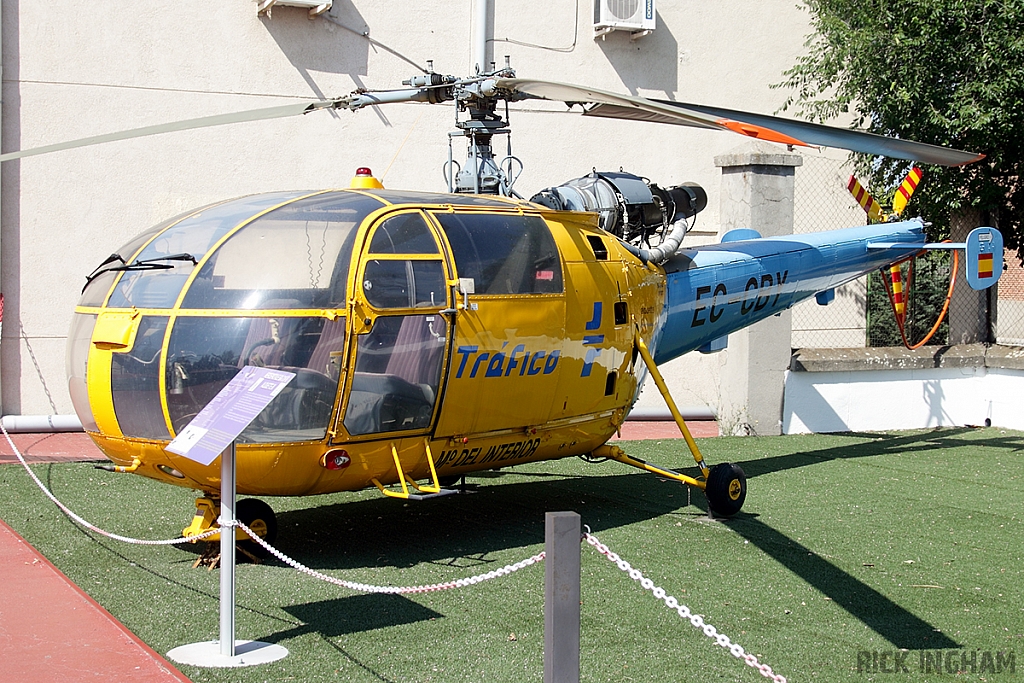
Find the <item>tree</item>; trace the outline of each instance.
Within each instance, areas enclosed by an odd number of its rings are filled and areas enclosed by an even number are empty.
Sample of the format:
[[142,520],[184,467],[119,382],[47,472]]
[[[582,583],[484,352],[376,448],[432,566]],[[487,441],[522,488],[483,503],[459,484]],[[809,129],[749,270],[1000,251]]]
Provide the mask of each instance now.
[[[931,239],[947,238],[951,217],[976,212],[981,223],[999,228],[1007,245],[1024,258],[1024,182],[1024,0],[804,0],[816,32],[807,41],[808,52],[786,73],[782,84],[795,90],[784,108],[796,105],[800,115],[824,122],[846,113],[854,114],[854,126],[876,133],[985,153],[986,158],[963,168],[925,167],[925,183],[914,197],[915,211],[933,222]],[[907,161],[857,155],[857,170],[878,198],[890,196],[911,166]]]
[[[905,332],[908,342],[913,345],[922,342],[941,316],[949,285],[952,260],[949,251],[931,251],[913,261],[912,285],[905,290],[907,294]],[[890,299],[887,275],[877,271],[868,276],[867,289],[867,347],[890,347],[903,345]],[[945,317],[925,345],[946,345],[949,341],[949,319]],[[908,278],[908,264],[903,266],[903,278]]]

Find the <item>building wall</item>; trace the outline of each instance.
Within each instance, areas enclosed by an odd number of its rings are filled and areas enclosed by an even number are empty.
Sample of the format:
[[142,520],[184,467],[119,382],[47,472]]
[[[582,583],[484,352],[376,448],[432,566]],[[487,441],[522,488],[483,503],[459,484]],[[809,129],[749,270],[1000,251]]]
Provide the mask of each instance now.
[[815,372],[786,372],[783,429],[785,434],[919,429],[933,427],[970,426],[993,426],[1012,429],[1024,429],[1024,402],[1020,390],[1024,371],[1017,369],[964,367],[902,370]]
[[[431,58],[438,72],[463,75],[469,71],[472,2],[336,0],[330,17],[310,20],[302,9],[277,7],[271,17],[257,16],[254,0],[120,2],[115,0],[63,0],[60,4],[2,0],[2,146],[7,151],[163,122],[340,95],[358,88],[395,88]],[[69,320],[87,274],[133,235],[182,211],[224,198],[275,189],[345,187],[357,166],[371,166],[389,188],[443,190],[442,168],[454,115],[452,105],[403,104],[358,112],[320,112],[301,117],[168,134],[9,162],[0,171],[0,283],[7,305],[0,357],[0,397],[4,414],[71,413],[64,372],[64,348]],[[792,0],[658,0],[658,29],[637,42],[620,33],[593,40],[591,3],[568,0],[528,3],[494,0],[490,47],[500,65],[507,53],[519,76],[593,85],[598,88],[772,113],[783,103],[788,93],[770,88],[801,51],[809,19]],[[703,184],[712,197],[693,238],[711,240],[717,231],[719,175],[711,160],[742,142],[737,136],[670,126],[583,119],[552,103],[527,103],[512,107],[513,149],[526,165],[516,188],[524,195],[598,169],[627,169],[665,185],[691,180]],[[672,364],[667,375],[680,404],[714,404],[718,360],[694,358]]]

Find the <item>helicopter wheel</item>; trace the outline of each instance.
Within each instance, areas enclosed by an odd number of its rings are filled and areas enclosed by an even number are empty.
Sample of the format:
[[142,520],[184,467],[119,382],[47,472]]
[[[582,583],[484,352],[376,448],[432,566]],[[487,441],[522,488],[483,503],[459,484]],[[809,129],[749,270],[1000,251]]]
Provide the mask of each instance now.
[[714,465],[711,469],[708,477],[705,491],[710,512],[723,517],[729,517],[737,513],[741,508],[744,502],[747,490],[745,473],[736,463],[721,463]]
[[[236,502],[235,518],[250,528],[257,535],[270,545],[276,540],[277,528],[276,515],[269,505],[259,499],[243,499]],[[238,546],[246,553],[261,559],[267,557],[268,553],[262,546],[252,540],[238,541]]]

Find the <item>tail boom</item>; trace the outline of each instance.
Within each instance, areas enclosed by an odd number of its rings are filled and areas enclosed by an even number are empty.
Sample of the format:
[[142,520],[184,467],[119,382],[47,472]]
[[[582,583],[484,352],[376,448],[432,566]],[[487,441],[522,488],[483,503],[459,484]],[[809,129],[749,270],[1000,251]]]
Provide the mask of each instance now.
[[[753,239],[681,250],[664,265],[667,280],[665,314],[655,340],[654,361],[661,364],[765,318],[779,313],[819,293],[824,292],[907,257],[921,249],[925,243],[924,224],[919,218],[906,221],[815,233]],[[871,243],[890,245],[883,249],[867,248]]]

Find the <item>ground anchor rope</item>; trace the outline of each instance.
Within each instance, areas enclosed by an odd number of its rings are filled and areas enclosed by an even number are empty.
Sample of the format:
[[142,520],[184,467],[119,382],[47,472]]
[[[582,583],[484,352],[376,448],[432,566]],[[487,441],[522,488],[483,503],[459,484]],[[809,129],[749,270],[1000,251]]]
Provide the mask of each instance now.
[[170,545],[188,543],[205,539],[219,533],[219,529],[211,529],[196,536],[184,537],[162,540],[150,540],[130,538],[106,531],[94,525],[78,515],[58,500],[52,493],[33,472],[11,438],[0,419],[0,429],[3,433],[17,458],[33,480],[45,495],[62,511],[77,523],[99,534],[112,539],[132,544],[143,545]]

